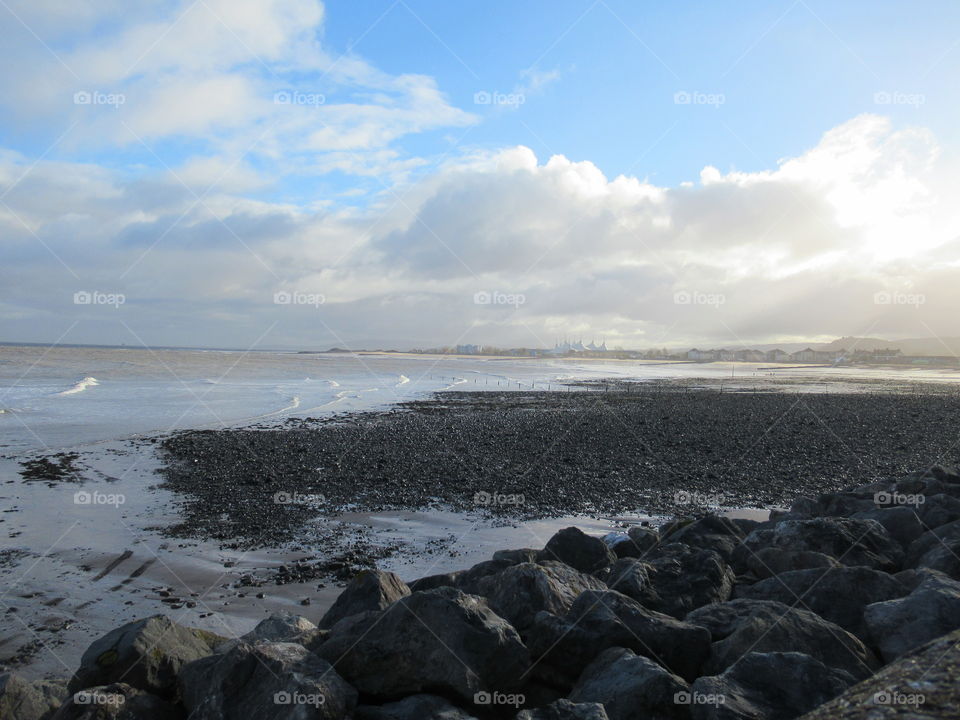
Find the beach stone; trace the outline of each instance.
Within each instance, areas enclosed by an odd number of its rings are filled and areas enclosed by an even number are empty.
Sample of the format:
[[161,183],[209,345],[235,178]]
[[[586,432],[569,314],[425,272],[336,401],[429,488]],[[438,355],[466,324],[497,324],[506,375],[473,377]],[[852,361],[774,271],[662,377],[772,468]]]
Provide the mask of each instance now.
[[2,672],[0,676],[0,718],[14,718],[18,720],[46,720],[61,704],[68,695],[66,682],[55,682],[42,680],[30,681],[12,672]]
[[791,508],[791,512],[801,512],[812,517],[848,517],[858,512],[869,510],[876,508],[874,493],[853,491],[825,493],[812,500],[804,499],[795,502]]
[[703,668],[704,674],[719,675],[748,652],[802,652],[828,665],[846,671],[859,680],[867,676],[880,665],[872,652],[855,636],[809,611],[791,607],[776,601],[740,599],[706,606],[687,615],[687,622],[704,627],[710,632],[713,641],[710,656]]
[[429,590],[441,587],[457,587],[457,578],[465,571],[457,571],[450,573],[444,573],[427,576],[412,581],[407,585],[412,592]]
[[956,680],[960,675],[960,632],[952,632],[912,651],[886,666],[868,679],[848,689],[836,698],[803,716],[803,720],[956,720],[960,704],[960,685]]
[[924,533],[907,547],[903,564],[903,568],[918,568],[923,557],[934,548],[949,545],[954,541],[960,540],[960,521],[955,521],[940,526]]
[[874,644],[879,650],[884,660],[890,662],[928,641],[960,628],[960,582],[938,573],[929,573],[907,597],[872,604],[865,607],[864,619]]
[[672,673],[687,679],[694,679],[710,653],[711,634],[701,627],[646,608],[636,601],[618,592],[589,590],[581,594],[563,618],[544,612],[537,613],[529,635],[529,644],[532,655],[541,659],[534,668],[543,670],[542,677],[550,684],[560,687],[572,685],[580,674],[602,651],[612,647],[623,647],[655,660]]
[[734,572],[724,561],[720,554],[712,550],[700,550],[681,543],[660,544],[647,558],[649,580],[635,599],[646,607],[681,619],[692,610],[707,604],[727,600],[731,595],[735,579]]
[[840,563],[833,557],[820,552],[808,551],[795,551],[776,548],[762,548],[757,551],[746,556],[746,569],[757,577],[763,579],[775,576],[785,572],[819,568],[823,569],[841,567]]
[[960,499],[943,493],[925,497],[924,502],[916,507],[915,511],[923,525],[928,529],[933,529],[954,521],[960,520]]
[[507,562],[512,564],[516,564],[536,562],[539,551],[531,548],[520,548],[522,549],[504,550],[496,551],[491,558],[496,562]]
[[283,642],[294,641],[317,629],[316,625],[304,617],[289,612],[278,612],[259,622],[253,630],[242,636],[241,640],[250,643],[261,641],[270,642]]
[[851,516],[853,519],[875,520],[881,524],[893,538],[905,548],[927,530],[912,507],[900,506],[888,508],[880,508],[859,512]]
[[444,698],[436,695],[426,694],[415,694],[397,701],[378,706],[358,706],[354,715],[355,720],[476,720],[475,716],[462,709],[457,707]]
[[733,552],[746,535],[733,520],[715,515],[708,515],[675,530],[668,535],[663,535],[661,541],[665,543],[683,543],[693,548],[715,551],[727,562],[731,559]]
[[598,573],[597,577],[604,582],[609,589],[615,590],[636,600],[641,601],[649,585],[652,566],[636,558],[626,557],[617,560],[614,565]]
[[[144,692],[125,683],[112,683],[112,684],[80,690],[68,696],[49,720],[182,720],[184,714],[178,707],[154,695]],[[22,720],[17,716],[11,716],[11,720]]]
[[601,539],[587,535],[575,527],[569,527],[557,532],[547,543],[544,549],[539,555],[539,560],[553,560],[562,562],[583,573],[592,573],[603,569],[616,561],[616,556]]
[[456,574],[454,587],[466,594],[479,594],[480,583],[484,578],[498,573],[516,564],[513,560],[500,559],[480,562],[467,569]]
[[856,682],[849,673],[826,665],[813,657],[799,652],[777,652],[763,653],[751,652],[740,659],[720,675],[700,677],[694,682],[689,695],[692,720],[791,720],[834,698]]
[[522,633],[530,626],[536,613],[540,611],[547,611],[560,616],[568,611],[577,597],[585,590],[605,590],[607,585],[594,577],[581,573],[562,563],[545,561],[541,564],[525,563],[509,567],[499,573],[482,578],[479,583],[479,594],[486,598],[492,610],[509,622]]
[[658,530],[652,526],[636,525],[630,527],[627,532],[627,536],[631,542],[631,546],[618,545],[617,550],[618,557],[642,557],[649,550],[659,544],[660,540],[660,535]]
[[820,517],[807,520],[788,520],[777,523],[771,528],[758,528],[745,538],[742,546],[735,551],[735,555],[745,560],[751,551],[756,554],[760,549],[769,547],[795,551],[814,551],[835,557],[841,564],[850,566],[863,565],[884,571],[897,572],[905,554],[899,543],[876,521],[837,517]]
[[550,704],[536,709],[520,711],[516,716],[515,720],[610,720],[603,705],[599,703],[574,703],[567,699],[559,699]]
[[319,622],[318,626],[322,629],[329,629],[338,621],[350,615],[373,610],[382,610],[397,600],[410,594],[410,589],[395,573],[374,569],[361,571],[351,580]]
[[491,610],[484,599],[448,587],[409,594],[383,611],[371,611],[342,620],[332,627],[329,636],[316,652],[335,664],[336,670],[365,695],[392,699],[400,695],[431,691],[472,700],[474,693],[483,690],[507,690],[521,683],[529,665],[529,655],[516,630],[505,620]]
[[579,703],[592,702],[602,704],[610,720],[631,720],[637,717],[654,717],[667,719],[687,717],[687,709],[676,702],[677,696],[687,691],[690,685],[682,679],[670,673],[655,662],[624,648],[610,648],[601,653],[583,672],[569,697],[572,702]]
[[736,597],[758,600],[771,600],[808,610],[839,626],[863,640],[867,640],[869,636],[863,617],[865,607],[870,604],[902,597],[908,593],[904,585],[891,575],[865,567],[840,567],[833,569],[815,569],[786,572],[759,582],[751,586],[737,588]]
[[253,718],[270,718],[274,720],[298,720],[309,717],[318,720],[341,720],[351,717],[358,695],[326,661],[297,644],[278,642],[256,644],[240,643],[226,653],[206,657],[184,666],[179,677],[182,699],[191,720],[249,720]]
[[176,676],[185,664],[212,654],[214,648],[224,642],[224,638],[209,632],[178,625],[162,614],[129,623],[111,631],[91,644],[82,656],[80,665],[67,688],[71,692],[122,681],[136,688],[168,699],[176,695]]

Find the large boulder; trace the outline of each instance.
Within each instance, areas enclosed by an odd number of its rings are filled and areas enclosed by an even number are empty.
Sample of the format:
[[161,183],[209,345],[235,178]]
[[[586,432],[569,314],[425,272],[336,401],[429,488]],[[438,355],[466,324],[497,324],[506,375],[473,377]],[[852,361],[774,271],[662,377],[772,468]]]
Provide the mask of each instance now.
[[802,720],[956,720],[960,704],[960,684],[956,680],[960,675],[960,632],[954,632],[910,652],[883,668],[870,678],[850,688],[838,697],[804,716]]
[[744,562],[750,554],[769,547],[788,550],[819,552],[836,558],[841,564],[851,566],[863,565],[887,572],[896,572],[900,567],[904,553],[899,543],[876,521],[839,517],[821,517],[805,520],[785,520],[767,528],[758,528],[748,535],[734,553],[735,558]]
[[902,506],[878,508],[856,513],[850,517],[855,519],[874,520],[880,523],[892,537],[896,540],[905,548],[925,532],[926,528],[912,507]]
[[261,642],[290,642],[297,641],[317,630],[317,626],[306,618],[287,612],[278,612],[259,622],[255,628],[241,637],[241,640],[250,643]]
[[248,720],[261,717],[273,720],[298,720],[308,717],[317,720],[343,720],[351,717],[357,701],[357,692],[337,674],[329,663],[297,644],[264,642],[255,644],[239,643],[225,653],[206,657],[184,666],[179,677],[183,703],[191,720]]
[[477,720],[474,716],[462,709],[457,707],[444,698],[436,695],[426,694],[415,694],[397,701],[377,706],[358,706],[354,715],[354,720]]
[[529,655],[516,630],[505,620],[491,610],[484,599],[466,594],[452,588],[438,588],[433,590],[413,593],[381,611],[372,611],[343,619],[332,627],[326,639],[316,652],[334,664],[338,672],[365,695],[390,699],[401,695],[425,692],[439,692],[471,700],[476,692],[486,690],[507,690],[521,683],[529,667]]
[[574,703],[567,699],[559,699],[545,706],[530,710],[522,710],[516,716],[515,720],[610,720],[603,705],[599,703]]
[[754,553],[750,553],[745,556],[745,569],[758,578],[762,579],[775,576],[785,572],[818,568],[830,568],[841,567],[840,563],[834,558],[823,553],[811,551],[796,551],[770,547],[760,549]]
[[791,720],[834,698],[856,682],[854,678],[844,671],[831,667],[808,655],[796,652],[780,652],[763,653],[751,652],[740,659],[720,675],[700,677],[693,683],[690,694],[692,720]]
[[950,545],[955,541],[960,540],[960,521],[954,521],[926,532],[910,544],[907,548],[903,564],[903,568],[914,568],[919,567],[923,557],[934,548]]
[[610,720],[631,720],[637,717],[675,718],[679,720],[687,716],[686,708],[676,702],[677,696],[689,690],[688,683],[667,671],[655,662],[624,648],[610,648],[601,653],[583,672],[568,699],[576,703],[594,702],[602,704]]
[[935,544],[910,567],[914,569],[929,569],[941,572],[954,579],[960,579],[960,539],[951,539]]
[[563,563],[546,561],[541,564],[527,563],[511,566],[497,574],[484,577],[479,583],[479,594],[486,598],[491,608],[499,615],[507,620],[522,633],[530,626],[536,613],[540,611],[547,611],[557,615],[562,615],[569,610],[575,599],[585,590],[603,590],[607,587],[598,579],[577,571]]
[[80,666],[67,687],[71,693],[88,688],[122,681],[136,688],[169,699],[176,695],[176,676],[185,664],[210,655],[215,647],[226,639],[206,631],[180,626],[161,614],[129,623],[113,630],[91,644],[82,657]]
[[947,633],[960,628],[960,582],[938,573],[930,572],[910,594],[899,599],[871,604],[865,608],[864,619],[872,639],[885,661],[889,662],[922,644]]
[[683,543],[692,547],[716,551],[727,563],[731,558],[734,551],[746,535],[737,523],[731,519],[713,515],[708,515],[676,529],[662,538],[662,542],[671,543]]
[[903,584],[889,574],[865,567],[840,567],[826,570],[817,569],[786,572],[746,587],[738,586],[736,594],[738,598],[775,601],[809,610],[864,640],[869,637],[863,618],[865,607],[870,604],[902,597],[907,591]]
[[922,503],[916,506],[916,513],[926,528],[934,529],[948,523],[960,520],[960,499],[946,494],[941,493],[933,495],[924,495]]
[[[113,683],[108,685],[84,689],[76,692],[69,696],[49,720],[182,720],[183,714],[178,707],[152,694],[144,692],[125,683]],[[13,715],[9,720],[23,720],[18,716]]]
[[660,541],[659,531],[655,528],[649,525],[636,525],[630,527],[627,532],[629,540],[629,544],[625,545],[621,543],[616,546],[615,551],[618,557],[634,557],[638,558],[642,557],[651,549],[658,545]]
[[569,527],[557,532],[547,543],[544,549],[539,555],[539,560],[555,560],[566,564],[583,573],[592,573],[602,570],[616,561],[617,557],[602,539],[587,535],[575,527]]
[[597,577],[603,581],[609,589],[615,590],[636,600],[640,601],[648,591],[652,566],[636,558],[630,557],[625,557],[617,560],[614,565],[598,573]]
[[857,638],[841,628],[806,610],[797,609],[775,601],[741,599],[705,606],[687,615],[687,622],[707,628],[713,640],[710,657],[704,666],[704,674],[719,675],[748,652],[802,652],[828,665],[845,671],[859,679],[868,676],[879,664],[872,652]]
[[369,611],[382,610],[397,600],[410,594],[411,590],[398,576],[393,573],[376,569],[362,571],[352,579],[317,625],[322,629],[329,629],[338,621],[351,615]]
[[735,580],[734,572],[717,552],[710,550],[700,550],[681,543],[671,543],[661,546],[645,559],[649,566],[649,581],[636,599],[648,608],[680,618],[685,617],[688,612],[704,605],[729,599]]
[[544,612],[538,613],[530,633],[530,650],[538,660],[535,667],[548,683],[560,687],[571,685],[582,671],[604,650],[613,647],[627,648],[656,661],[672,673],[689,680],[695,678],[710,652],[711,634],[703,628],[648,609],[632,599],[615,591],[586,591],[580,595],[563,618]]
[[54,682],[41,680],[29,681],[18,675],[10,672],[2,672],[0,676],[0,718],[14,718],[18,720],[46,720],[60,705],[68,694],[65,682]]

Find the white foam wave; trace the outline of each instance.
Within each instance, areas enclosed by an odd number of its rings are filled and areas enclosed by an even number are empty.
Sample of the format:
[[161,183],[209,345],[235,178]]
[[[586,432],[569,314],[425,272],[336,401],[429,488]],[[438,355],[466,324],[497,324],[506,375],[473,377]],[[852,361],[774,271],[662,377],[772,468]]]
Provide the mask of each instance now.
[[399,376],[399,380],[396,384],[396,387],[398,387],[406,384],[410,382],[410,378],[402,374],[400,375]]
[[70,388],[55,394],[59,396],[65,396],[79,393],[84,391],[89,387],[99,385],[99,381],[93,377],[85,377]]

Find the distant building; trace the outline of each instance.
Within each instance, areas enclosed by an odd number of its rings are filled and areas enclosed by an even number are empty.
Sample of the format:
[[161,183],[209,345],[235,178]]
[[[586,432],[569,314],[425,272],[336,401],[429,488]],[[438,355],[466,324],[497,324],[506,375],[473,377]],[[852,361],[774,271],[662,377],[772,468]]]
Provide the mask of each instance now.
[[764,362],[766,359],[765,353],[759,350],[747,349],[745,350],[740,350],[735,352],[735,360],[743,362]]
[[687,352],[687,359],[699,362],[709,362],[717,359],[717,353],[713,350],[701,350],[694,348]]
[[791,361],[791,355],[778,348],[776,349],[770,350],[765,353],[765,360],[768,362],[777,362],[779,363]]
[[483,350],[483,346],[474,344],[465,344],[461,345],[457,345],[455,349],[456,354],[465,355],[476,355],[481,354]]
[[790,355],[790,359],[796,362],[815,362],[816,351],[809,347],[795,352]]

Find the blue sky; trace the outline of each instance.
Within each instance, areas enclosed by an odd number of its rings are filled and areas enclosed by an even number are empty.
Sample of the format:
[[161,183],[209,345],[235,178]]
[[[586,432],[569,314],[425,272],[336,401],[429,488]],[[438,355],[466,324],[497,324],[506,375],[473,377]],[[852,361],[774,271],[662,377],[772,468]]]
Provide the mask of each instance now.
[[[69,328],[70,341],[126,342],[131,332],[152,344],[245,345],[267,326],[272,344],[436,344],[458,340],[542,346],[561,333],[603,334],[626,346],[707,341],[725,344],[816,338],[862,333],[914,336],[948,332],[954,269],[950,249],[960,225],[950,208],[956,167],[960,6],[945,2],[699,2],[654,4],[622,1],[474,2],[263,0],[149,0],[132,7],[118,0],[65,5],[49,0],[17,0],[0,7],[3,63],[0,126],[0,235],[9,256],[0,303],[0,328],[4,340],[50,341]],[[36,277],[54,277],[64,289],[122,292],[127,301],[111,316],[37,291]],[[322,313],[277,307],[270,299],[278,289],[325,295]],[[512,308],[475,307],[474,292],[499,290],[526,298]],[[677,308],[678,291],[725,298],[721,308]],[[909,307],[879,307],[873,295],[885,292],[925,297]],[[767,288],[773,308],[762,315],[747,301],[751,289]],[[812,313],[818,302],[846,313]]]

